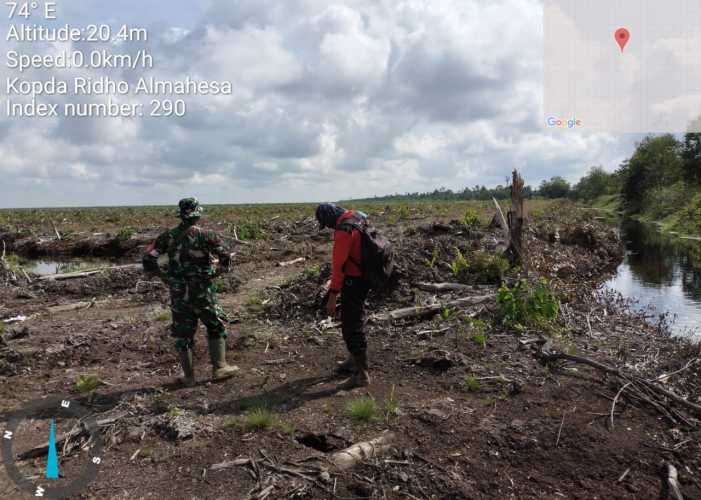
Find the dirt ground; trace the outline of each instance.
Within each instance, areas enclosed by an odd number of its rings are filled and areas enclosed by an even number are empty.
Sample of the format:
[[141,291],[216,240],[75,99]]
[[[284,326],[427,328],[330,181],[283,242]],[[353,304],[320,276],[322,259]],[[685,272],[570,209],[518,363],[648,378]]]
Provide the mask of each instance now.
[[[179,371],[173,340],[169,337],[168,292],[164,285],[128,268],[60,281],[18,278],[0,289],[0,318],[28,317],[25,321],[6,324],[0,346],[0,426],[29,401],[56,395],[76,401],[102,419],[116,417],[101,430],[106,445],[96,480],[77,499],[230,499],[259,498],[562,499],[659,498],[661,482],[658,470],[662,461],[675,465],[685,499],[701,498],[700,416],[669,400],[663,408],[620,393],[614,378],[583,364],[566,361],[545,363],[538,353],[544,339],[559,352],[590,358],[646,379],[681,370],[660,383],[698,405],[701,401],[698,364],[699,348],[667,334],[664,327],[629,311],[625,303],[596,290],[622,259],[622,248],[616,230],[569,206],[531,217],[526,239],[528,254],[526,265],[503,276],[509,284],[519,275],[548,278],[562,303],[558,319],[547,326],[515,328],[502,324],[493,296],[477,305],[443,309],[429,317],[385,321],[381,315],[391,310],[447,303],[460,297],[494,295],[498,285],[487,273],[460,276],[471,288],[446,294],[422,290],[420,283],[456,282],[450,263],[459,255],[495,255],[504,250],[501,229],[488,226],[489,214],[483,214],[480,227],[469,227],[442,215],[399,214],[390,206],[370,215],[396,246],[400,271],[390,291],[369,297],[369,335],[372,383],[368,389],[341,391],[333,369],[346,357],[339,329],[323,320],[321,287],[328,277],[331,235],[318,232],[310,219],[277,219],[264,224],[265,238],[236,245],[235,271],[220,281],[222,306],[230,316],[229,361],[241,368],[239,377],[212,384],[204,331],[198,331],[196,355],[197,386],[185,389],[172,383]],[[158,232],[154,226],[122,242],[87,245],[13,238],[16,251],[40,255],[60,246],[62,255],[108,248],[125,263],[136,262],[143,246]],[[388,431],[395,436],[391,449],[344,472],[328,467],[328,456],[350,445],[382,436]],[[375,417],[363,422],[350,416],[349,404],[369,395],[378,407]],[[261,407],[269,409],[277,422],[265,429],[252,429],[250,414]],[[24,499],[0,470],[0,497]],[[67,471],[84,461],[86,452],[76,448],[61,459]],[[81,393],[77,379],[92,374],[101,383],[94,391]],[[42,458],[24,463],[26,471],[42,470]],[[52,306],[83,304],[79,309],[56,311]],[[37,436],[21,445],[26,449],[43,442]],[[279,266],[302,256],[304,262]],[[174,221],[164,216],[161,229]],[[220,468],[211,466],[247,458]]]

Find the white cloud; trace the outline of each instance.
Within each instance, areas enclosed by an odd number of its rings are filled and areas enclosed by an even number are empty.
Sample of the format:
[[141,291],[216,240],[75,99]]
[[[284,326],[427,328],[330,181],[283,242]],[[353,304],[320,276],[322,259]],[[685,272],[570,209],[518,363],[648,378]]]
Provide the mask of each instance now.
[[[0,191],[2,205],[170,203],[191,191],[207,202],[253,202],[335,199],[403,191],[424,191],[444,186],[460,189],[466,184],[501,183],[514,166],[524,169],[528,181],[534,184],[554,174],[574,178],[592,164],[614,165],[630,147],[633,139],[565,132],[551,135],[541,129],[542,97],[542,6],[535,0],[502,0],[486,3],[479,0],[350,0],[331,3],[319,0],[241,0],[236,2],[215,0],[191,6],[190,16],[181,13],[170,23],[165,12],[151,27],[152,38],[148,45],[157,63],[153,75],[170,78],[230,79],[234,84],[233,96],[190,98],[187,117],[179,119],[0,120],[0,172],[4,178]],[[99,17],[99,6],[83,1],[85,18]],[[2,81],[9,70],[1,69]]]

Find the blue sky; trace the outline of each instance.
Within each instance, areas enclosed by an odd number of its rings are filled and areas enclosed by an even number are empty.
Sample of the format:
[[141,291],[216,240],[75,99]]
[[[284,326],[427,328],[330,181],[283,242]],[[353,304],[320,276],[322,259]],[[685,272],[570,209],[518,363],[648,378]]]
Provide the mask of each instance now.
[[[519,168],[531,185],[557,174],[574,181],[594,164],[612,170],[630,154],[638,137],[565,131],[546,132],[542,126],[543,57],[542,6],[538,0],[430,0],[353,0],[330,2],[325,0],[151,1],[58,0],[59,21],[80,27],[92,22],[149,26],[151,38],[145,47],[154,55],[155,68],[144,75],[173,80],[187,77],[231,81],[235,92],[229,97],[188,97],[188,112],[184,118],[136,119],[93,118],[15,119],[0,115],[0,207],[148,204],[174,203],[182,195],[195,195],[207,203],[234,203],[332,200],[447,187],[459,190],[467,185],[502,183],[513,168]],[[33,79],[111,76],[132,81],[142,75],[128,71],[42,70],[24,76]],[[50,44],[35,44],[18,48],[43,55],[61,49]],[[15,74],[3,65],[0,83]],[[74,96],[55,96],[51,102],[76,101]],[[14,47],[3,39],[3,52]]]

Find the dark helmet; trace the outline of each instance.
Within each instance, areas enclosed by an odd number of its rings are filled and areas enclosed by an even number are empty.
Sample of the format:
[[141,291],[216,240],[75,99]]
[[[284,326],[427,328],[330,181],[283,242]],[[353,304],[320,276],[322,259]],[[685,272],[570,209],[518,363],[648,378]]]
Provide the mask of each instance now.
[[337,220],[346,210],[331,203],[325,203],[319,205],[316,210],[316,218],[319,223],[320,230],[326,227],[335,229]]
[[181,219],[186,221],[200,218],[202,215],[203,209],[200,204],[196,197],[191,197],[180,200],[178,208],[178,215]]

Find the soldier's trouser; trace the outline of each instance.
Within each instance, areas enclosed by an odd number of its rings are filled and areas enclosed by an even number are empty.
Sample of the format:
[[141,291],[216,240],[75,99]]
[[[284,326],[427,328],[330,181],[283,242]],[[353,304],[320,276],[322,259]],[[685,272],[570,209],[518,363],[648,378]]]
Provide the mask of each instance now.
[[226,317],[218,302],[214,288],[211,283],[195,284],[178,283],[171,286],[171,309],[172,315],[171,336],[176,338],[176,349],[181,350],[191,349],[194,344],[194,338],[197,328],[198,320],[202,321],[210,338],[226,338],[227,334],[223,319]]
[[346,277],[342,288],[341,297],[341,308],[342,334],[348,350],[350,354],[356,356],[366,352],[367,348],[366,330],[365,329],[367,319],[365,309],[365,303],[369,290],[367,283],[361,278]]

